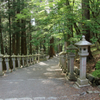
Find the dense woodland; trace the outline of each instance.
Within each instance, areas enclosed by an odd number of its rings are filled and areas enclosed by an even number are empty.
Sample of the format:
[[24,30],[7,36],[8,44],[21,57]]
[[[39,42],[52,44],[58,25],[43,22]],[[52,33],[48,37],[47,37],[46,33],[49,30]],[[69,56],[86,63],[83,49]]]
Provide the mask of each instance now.
[[[39,53],[42,47],[43,48],[44,48],[45,53],[49,54],[51,58],[56,53],[58,53],[63,50],[67,50],[65,48],[71,43],[75,44],[74,43],[80,40],[82,35],[85,35],[87,40],[94,44],[97,42],[100,43],[100,31],[99,33],[100,27],[100,0],[0,0],[0,50],[2,54],[6,53],[10,55],[15,54],[22,54],[26,55],[28,54]],[[89,46],[89,54],[88,59],[92,59],[93,57],[91,52],[91,48]],[[35,24],[31,21],[34,17]]]

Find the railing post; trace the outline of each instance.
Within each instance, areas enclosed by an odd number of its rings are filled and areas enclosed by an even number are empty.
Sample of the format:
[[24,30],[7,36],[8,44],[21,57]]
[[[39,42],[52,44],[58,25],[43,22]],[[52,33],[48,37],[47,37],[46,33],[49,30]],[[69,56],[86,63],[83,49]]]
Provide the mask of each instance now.
[[11,57],[12,58],[13,66],[13,71],[17,70],[15,69],[15,65],[16,55],[13,54]]
[[66,75],[68,75],[70,68],[70,64],[69,53],[67,53],[67,66]]
[[89,56],[88,50],[88,46],[92,45],[90,42],[86,41],[84,34],[82,37],[82,40],[74,44],[77,45],[79,48],[79,53],[78,53],[80,56],[80,76],[77,80],[76,84],[80,87],[88,86],[89,85],[88,80],[86,77],[86,61],[88,54]]
[[34,54],[32,54],[32,64],[34,64]]
[[3,56],[4,55],[0,54],[0,76],[4,75],[3,70],[2,62],[3,60]]
[[61,52],[60,56],[61,55],[60,59],[61,57],[61,62],[62,70],[65,74],[66,72],[66,67],[67,69],[66,64],[66,53],[65,52]]
[[40,61],[40,54],[37,54],[38,58],[38,64]]
[[10,72],[9,67],[9,57],[11,56],[7,55],[7,52],[4,56],[6,65],[6,71],[7,69],[6,73],[9,73]]
[[29,65],[28,60],[29,62],[29,57],[30,56],[26,55],[26,62],[27,62],[26,66],[28,67]]
[[22,63],[24,69],[25,66],[25,55],[20,56],[22,57]]
[[18,68],[21,68],[20,59],[21,61],[21,56],[18,54],[17,56]]

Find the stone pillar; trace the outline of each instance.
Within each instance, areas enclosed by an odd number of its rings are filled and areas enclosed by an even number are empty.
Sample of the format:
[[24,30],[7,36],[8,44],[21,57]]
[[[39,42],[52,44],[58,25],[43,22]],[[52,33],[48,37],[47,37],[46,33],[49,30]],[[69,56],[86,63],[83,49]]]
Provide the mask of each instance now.
[[15,68],[15,64],[16,56],[14,54],[10,57],[12,57],[13,67],[13,71],[17,70]]
[[59,53],[59,65],[61,68],[61,53]]
[[21,68],[20,59],[21,61],[21,56],[18,54],[17,56],[18,68]]
[[36,65],[37,61],[37,54],[35,54],[34,57],[34,62]]
[[31,65],[31,55],[29,55],[29,65]]
[[6,66],[6,73],[9,73],[10,72],[9,67],[9,55],[5,54],[7,55],[4,55]]
[[66,75],[68,75],[70,68],[70,64],[69,53],[67,55],[67,66]]
[[26,59],[27,65],[25,66],[29,67],[29,62],[28,64],[29,58],[28,54],[27,56],[26,54]]
[[88,80],[87,78],[86,80],[86,61],[88,54],[89,56],[88,50],[88,46],[92,44],[91,43],[87,41],[86,40],[84,35],[82,36],[82,40],[74,44],[77,45],[79,48],[79,53],[78,53],[80,56],[80,76],[77,80],[76,84],[80,87],[88,86],[89,85]]
[[75,54],[71,52],[69,54],[69,68],[68,79],[72,81],[75,81],[76,79],[74,72],[74,60]]
[[34,64],[34,55],[32,55],[32,64]]
[[0,76],[4,75],[3,70],[2,62],[3,60],[3,56],[4,55],[0,54]]
[[38,64],[40,61],[40,54],[37,54],[38,58]]
[[22,61],[23,69],[25,66],[25,57],[26,56],[22,55]]
[[76,49],[77,51],[77,47],[75,47],[75,46],[71,44],[71,46],[70,44],[67,48],[68,58],[68,69],[66,70],[68,70],[66,74],[67,76],[68,74],[68,79],[72,81],[75,81],[76,79],[74,72],[74,61],[75,53],[74,55],[75,51]]
[[65,74],[67,69],[66,62],[66,53],[64,51],[62,54],[62,70]]

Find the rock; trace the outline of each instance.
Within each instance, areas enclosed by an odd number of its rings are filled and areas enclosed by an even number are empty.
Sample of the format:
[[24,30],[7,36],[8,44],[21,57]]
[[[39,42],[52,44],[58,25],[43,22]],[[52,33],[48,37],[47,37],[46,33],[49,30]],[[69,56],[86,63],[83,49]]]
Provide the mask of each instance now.
[[91,94],[92,93],[94,92],[92,91],[87,91],[87,93]]
[[86,95],[86,92],[82,92],[81,94],[80,92],[80,96]]
[[97,86],[100,88],[100,85]]
[[93,93],[100,93],[100,91],[93,91]]

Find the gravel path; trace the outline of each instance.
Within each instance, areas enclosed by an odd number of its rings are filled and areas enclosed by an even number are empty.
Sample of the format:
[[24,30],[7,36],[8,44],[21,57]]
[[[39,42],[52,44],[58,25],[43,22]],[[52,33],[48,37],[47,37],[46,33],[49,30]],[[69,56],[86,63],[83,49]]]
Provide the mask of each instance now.
[[100,91],[100,88],[98,87],[94,87],[90,86],[81,88],[76,87],[75,82],[71,82],[67,80],[66,81],[65,75],[62,71],[58,65],[59,61],[60,60],[56,57],[47,61],[41,62],[37,64],[33,65],[32,66],[20,69],[16,69],[16,71],[11,72],[13,73],[5,74],[4,76],[0,77],[0,100],[100,100],[100,98],[99,93],[87,93],[87,91]]

